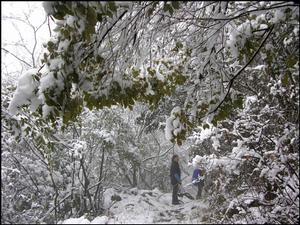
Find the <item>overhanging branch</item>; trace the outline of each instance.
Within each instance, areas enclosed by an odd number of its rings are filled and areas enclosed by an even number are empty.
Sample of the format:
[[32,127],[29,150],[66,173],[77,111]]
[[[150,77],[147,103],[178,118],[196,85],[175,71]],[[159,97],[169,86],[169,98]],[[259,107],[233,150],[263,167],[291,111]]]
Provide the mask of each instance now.
[[[265,43],[266,41],[269,37],[274,27],[274,25],[272,25],[269,30],[268,34],[267,35],[262,42],[259,47],[248,62],[230,79],[227,92],[225,96],[222,100],[214,110],[208,113],[209,114],[211,114],[217,111],[218,109],[223,103],[230,92],[230,90],[234,82],[234,81],[245,69],[253,60],[260,50]],[[267,31],[266,29],[266,31],[265,34]]]

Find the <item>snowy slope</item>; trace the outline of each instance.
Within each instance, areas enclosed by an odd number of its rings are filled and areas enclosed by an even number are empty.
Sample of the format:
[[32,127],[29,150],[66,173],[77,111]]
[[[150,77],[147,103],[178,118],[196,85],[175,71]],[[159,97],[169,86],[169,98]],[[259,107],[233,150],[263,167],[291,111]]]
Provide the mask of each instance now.
[[[180,205],[172,205],[171,202],[172,193],[161,193],[158,189],[150,190],[139,190],[135,188],[134,189],[124,190],[122,192],[112,189],[107,189],[104,195],[105,196],[104,207],[107,209],[105,215],[97,217],[91,221],[84,216],[77,218],[71,218],[60,222],[60,224],[127,224],[156,223],[172,224],[176,223],[193,224],[201,223],[204,213],[208,206],[201,200],[190,200],[184,196],[180,198],[184,203]],[[111,197],[115,195],[115,194],[121,197],[121,201],[111,201]]]

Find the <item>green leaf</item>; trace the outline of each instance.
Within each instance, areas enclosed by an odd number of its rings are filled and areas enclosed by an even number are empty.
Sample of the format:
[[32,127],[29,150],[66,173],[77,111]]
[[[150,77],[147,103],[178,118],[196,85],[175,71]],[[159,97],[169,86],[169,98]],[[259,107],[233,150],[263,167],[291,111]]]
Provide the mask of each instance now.
[[36,141],[38,147],[41,147],[44,143],[45,145],[45,142],[43,136],[41,136],[41,135],[37,137],[35,141]]
[[78,83],[79,81],[79,75],[77,73],[73,73],[69,76],[71,76],[71,80],[75,83]]
[[203,129],[209,129],[210,127],[207,123],[203,125]]
[[184,45],[180,42],[176,42],[176,47],[178,48],[182,48],[183,46]]
[[87,21],[92,25],[95,26],[97,22],[97,15],[94,9],[90,7],[88,7]]
[[44,93],[45,99],[46,104],[49,106],[54,106],[58,104],[46,93]]
[[86,28],[83,33],[84,40],[88,41],[89,43],[91,35],[91,34],[95,33],[95,26],[93,25],[86,25]]
[[282,80],[283,87],[284,85],[285,87],[289,85],[289,77],[288,72],[286,72],[283,77]]
[[98,13],[97,16],[97,21],[102,22],[103,18],[101,18],[105,15],[101,13]]
[[293,55],[289,55],[286,60],[286,64],[288,68],[292,68],[297,62],[297,60],[295,56]]
[[173,9],[171,6],[172,5],[166,4],[165,3],[163,8],[164,12],[165,12],[169,11],[170,15],[173,15],[174,10]]
[[72,12],[66,7],[65,3],[60,3],[56,4],[53,6],[55,10],[54,9],[55,13],[53,13],[53,17],[56,19],[61,20],[63,20],[65,15],[67,14],[71,14]]
[[234,108],[238,108],[242,109],[243,107],[243,98],[244,97],[240,96],[235,100],[234,100],[233,104]]
[[153,68],[152,70],[151,67],[148,67],[147,69],[148,73],[152,76],[154,76],[156,72]]
[[179,9],[180,5],[179,1],[172,1],[171,4],[174,9]]
[[[47,44],[47,48],[49,52],[53,52],[54,50],[55,44],[51,41],[50,40]],[[46,61],[47,53],[45,57],[45,52],[44,54],[45,59]]]
[[108,4],[108,9],[109,7],[110,11],[115,12],[117,11],[117,8],[114,2],[113,1],[109,1]]
[[242,96],[238,96],[236,100],[232,101],[231,98],[226,99],[223,103],[218,110],[218,111],[215,115],[212,121],[213,125],[216,126],[217,126],[218,121],[221,121],[227,119],[234,110],[235,109],[239,108],[243,108],[243,98]]
[[132,72],[132,74],[134,78],[137,78],[139,75],[139,70],[135,70],[133,67]]
[[63,117],[63,122],[64,124],[68,124],[69,121],[74,121],[81,112],[82,110],[82,103],[83,103],[81,98],[77,97],[75,98],[70,100],[69,104],[66,105],[66,108]]
[[97,55],[96,58],[96,62],[100,64],[104,63],[105,59],[104,61],[104,58],[99,55]]

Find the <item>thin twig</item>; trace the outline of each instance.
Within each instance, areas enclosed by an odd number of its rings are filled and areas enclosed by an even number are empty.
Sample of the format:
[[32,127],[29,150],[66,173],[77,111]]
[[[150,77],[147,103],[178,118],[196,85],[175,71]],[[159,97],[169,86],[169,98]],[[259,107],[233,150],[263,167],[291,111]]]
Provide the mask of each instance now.
[[10,54],[17,59],[27,65],[27,66],[32,67],[32,65],[31,65],[22,59],[17,56],[6,49],[2,47],[1,48],[1,49]]
[[170,148],[160,155],[156,156],[149,157],[143,160],[142,162],[144,162],[150,159],[163,156],[167,153],[173,148],[174,148],[174,145],[170,147]]
[[48,27],[50,35],[51,38],[52,36],[50,24],[49,15],[48,17]]

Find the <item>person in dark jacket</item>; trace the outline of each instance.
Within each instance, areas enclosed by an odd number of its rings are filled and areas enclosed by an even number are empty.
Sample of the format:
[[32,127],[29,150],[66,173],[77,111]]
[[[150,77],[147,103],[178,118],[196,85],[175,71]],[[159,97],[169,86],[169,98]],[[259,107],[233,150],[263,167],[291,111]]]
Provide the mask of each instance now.
[[176,205],[180,203],[178,199],[178,193],[181,183],[181,173],[178,161],[179,161],[179,156],[177,155],[173,155],[172,158],[170,173],[171,183],[173,186],[172,200],[172,204]]

